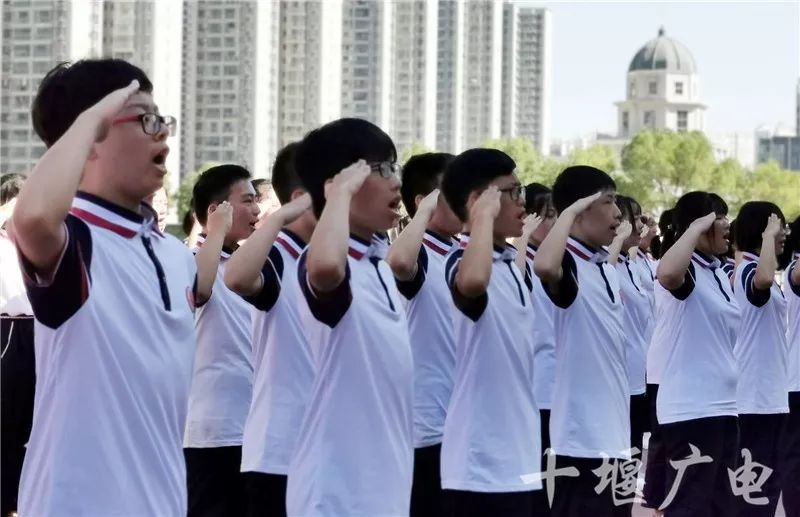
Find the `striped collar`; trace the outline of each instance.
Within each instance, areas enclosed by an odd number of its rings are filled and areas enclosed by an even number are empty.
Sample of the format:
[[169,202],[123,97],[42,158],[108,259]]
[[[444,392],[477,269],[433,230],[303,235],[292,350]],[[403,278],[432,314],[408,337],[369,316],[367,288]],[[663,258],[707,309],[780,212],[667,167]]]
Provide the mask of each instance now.
[[[493,261],[497,261],[499,260],[507,262],[514,261],[517,254],[517,250],[511,244],[507,244],[503,247],[493,245]],[[470,240],[470,233],[462,233],[460,236],[459,246],[462,250],[466,248]]]
[[699,251],[695,250],[692,255],[691,260],[703,267],[712,270],[717,268],[721,266],[721,261],[717,258],[708,256]]
[[384,259],[388,250],[388,241],[374,234],[369,242],[353,234],[350,234],[348,255],[356,260],[360,260],[365,257],[376,257],[379,259]]
[[598,249],[594,248],[571,236],[569,236],[566,244],[566,248],[575,255],[584,260],[594,263],[602,263],[606,261],[608,257],[607,249],[603,248]]
[[538,251],[538,247],[532,244],[528,243],[526,247],[526,255],[529,260],[534,260],[537,252]]
[[307,244],[296,234],[290,230],[283,228],[276,237],[275,242],[282,246],[294,259],[298,258]]
[[140,213],[131,211],[91,194],[79,191],[73,200],[70,213],[88,223],[111,231],[126,238],[132,238],[138,235],[148,237],[151,233],[163,238],[163,234],[158,227],[158,217],[152,207],[145,203],[140,204]]
[[648,260],[652,260],[652,256],[648,253],[644,252],[642,249],[637,247],[637,256],[644,259]]
[[761,257],[757,254],[746,252],[742,252],[742,259],[749,262],[754,262],[758,263],[760,258]]
[[423,244],[430,249],[440,255],[445,255],[452,249],[455,244],[454,239],[442,236],[430,230],[426,229],[423,238]]
[[[235,251],[227,247],[223,246],[222,251],[221,249],[220,256],[221,260],[227,260],[233,253]],[[197,236],[197,249],[201,248],[207,237],[207,235],[202,233]]]

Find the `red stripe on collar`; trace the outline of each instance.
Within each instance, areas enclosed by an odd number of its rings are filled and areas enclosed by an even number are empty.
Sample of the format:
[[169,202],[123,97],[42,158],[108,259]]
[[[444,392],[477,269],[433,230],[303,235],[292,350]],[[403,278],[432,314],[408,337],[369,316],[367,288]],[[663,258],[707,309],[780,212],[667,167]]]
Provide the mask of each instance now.
[[298,251],[289,243],[279,235],[276,237],[275,241],[282,245],[291,256],[296,260],[299,256]]
[[570,243],[567,243],[566,246],[570,251],[577,255],[581,258],[585,260],[590,260],[591,256],[587,254],[586,253]]
[[743,252],[741,257],[745,260],[752,262],[752,261],[756,261],[760,258],[757,256],[747,252]]
[[75,207],[71,207],[70,213],[89,223],[111,231],[127,238],[132,238],[136,236],[137,232],[111,222],[88,211]]
[[439,246],[435,243],[427,239],[423,239],[423,244],[424,244],[432,250],[437,253],[441,255],[446,255],[449,251]]

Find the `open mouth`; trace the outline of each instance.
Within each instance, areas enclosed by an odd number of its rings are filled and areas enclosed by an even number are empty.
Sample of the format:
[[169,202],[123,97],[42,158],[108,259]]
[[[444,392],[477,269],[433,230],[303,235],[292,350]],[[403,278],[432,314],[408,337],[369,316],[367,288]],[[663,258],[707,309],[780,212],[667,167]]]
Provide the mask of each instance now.
[[169,152],[169,148],[165,148],[157,154],[152,158],[152,163],[156,165],[156,166],[164,171],[166,170],[165,165],[166,159]]
[[389,207],[392,211],[399,212],[401,200],[401,198],[397,198],[388,204]]

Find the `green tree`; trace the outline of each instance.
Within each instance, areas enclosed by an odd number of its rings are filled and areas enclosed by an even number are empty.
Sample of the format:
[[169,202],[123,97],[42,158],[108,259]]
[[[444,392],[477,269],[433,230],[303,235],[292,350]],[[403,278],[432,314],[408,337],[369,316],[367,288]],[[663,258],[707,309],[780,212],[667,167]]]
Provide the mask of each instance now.
[[559,172],[563,169],[563,165],[556,161],[542,156],[529,139],[521,138],[513,138],[511,139],[490,139],[483,142],[483,147],[501,150],[510,156],[516,163],[517,175],[522,183],[539,182],[550,186]]
[[588,165],[610,173],[618,169],[618,161],[616,153],[612,147],[601,144],[595,144],[590,147],[585,149],[578,149],[572,152],[568,159],[568,165]]
[[800,174],[782,169],[776,160],[757,165],[751,173],[747,174],[743,194],[745,200],[756,200],[772,202],[779,206],[789,221],[800,214]]
[[176,198],[178,220],[182,220],[185,214],[191,209],[192,193],[194,185],[202,172],[219,164],[217,163],[205,163],[197,170],[184,177],[179,187]]
[[423,144],[417,143],[413,143],[402,150],[400,159],[400,163],[404,164],[413,156],[420,154],[432,152],[429,148]]

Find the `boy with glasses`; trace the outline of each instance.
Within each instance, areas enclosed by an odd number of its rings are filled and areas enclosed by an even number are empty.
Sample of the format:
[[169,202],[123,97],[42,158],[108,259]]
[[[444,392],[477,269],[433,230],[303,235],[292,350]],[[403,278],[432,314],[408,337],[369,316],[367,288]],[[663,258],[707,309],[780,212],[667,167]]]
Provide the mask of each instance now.
[[191,253],[174,237],[160,233],[155,212],[142,201],[163,185],[168,136],[175,119],[160,116],[151,96],[151,82],[140,69],[120,59],[98,59],[58,65],[43,79],[33,104],[34,129],[48,147],[22,189],[11,224],[35,318],[37,369],[33,424],[22,473],[19,502],[20,515],[186,515],[186,468],[181,447],[194,352],[195,264]]

